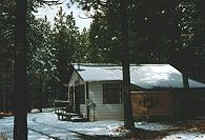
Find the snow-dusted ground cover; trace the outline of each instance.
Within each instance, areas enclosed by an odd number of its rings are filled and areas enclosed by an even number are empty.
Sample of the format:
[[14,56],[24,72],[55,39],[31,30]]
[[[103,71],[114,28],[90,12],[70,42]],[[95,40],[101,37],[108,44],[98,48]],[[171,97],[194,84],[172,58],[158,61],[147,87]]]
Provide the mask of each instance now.
[[[175,131],[168,133],[169,134],[162,139],[163,140],[205,140],[205,133],[201,133],[196,131],[185,130],[183,131]],[[159,131],[168,130],[174,128],[175,126],[163,124],[157,123],[140,122],[136,122],[138,123],[135,123],[135,127],[137,128],[141,128],[147,130]]]
[[178,132],[170,133],[171,134],[167,136],[162,139],[163,140],[205,140],[205,134],[203,134],[199,132],[191,132],[182,131]]
[[163,124],[152,122],[136,122],[135,125],[136,128],[142,128],[140,129],[150,130],[157,131],[166,130],[173,127],[174,126]]
[[[118,127],[123,125],[123,121],[107,121],[85,122],[75,122],[63,121],[59,121],[54,113],[50,112],[46,113],[39,113],[29,114],[28,117],[28,131],[29,129],[28,138],[30,140],[52,140],[53,138],[57,138],[61,140],[74,140],[81,139],[77,136],[76,132],[90,135],[115,135],[120,133],[112,130],[116,130]],[[182,131],[176,131],[178,132],[174,132],[168,133],[170,134],[162,139],[164,140],[204,140],[205,138],[205,134],[199,133],[200,132]],[[160,131],[167,130],[173,127],[174,126],[155,123],[142,122],[139,122],[135,123],[136,128],[141,128],[147,130],[151,130]],[[6,133],[10,139],[12,139],[13,123],[13,117],[9,117],[1,119],[0,120],[0,132]]]

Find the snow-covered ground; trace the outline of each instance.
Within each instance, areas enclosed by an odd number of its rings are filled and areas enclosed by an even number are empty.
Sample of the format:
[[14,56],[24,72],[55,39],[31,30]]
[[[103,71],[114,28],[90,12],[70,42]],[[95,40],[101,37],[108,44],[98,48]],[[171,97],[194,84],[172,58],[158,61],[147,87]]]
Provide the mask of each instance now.
[[[109,135],[108,126],[112,125],[114,126],[122,124],[122,122],[116,121],[106,121],[86,122],[75,122],[63,121],[59,121],[54,113],[36,113],[34,114],[29,114],[28,117],[28,131],[29,129],[28,138],[30,140],[50,140],[51,137],[58,138],[64,140],[68,140],[79,139],[77,136],[76,132],[92,135]],[[10,139],[12,139],[13,123],[13,117],[9,117],[1,119],[0,120],[0,132],[6,133]]]
[[[46,113],[39,113],[29,114],[28,117],[28,131],[29,129],[28,138],[30,140],[52,140],[52,138],[57,138],[61,140],[79,140],[80,138],[78,137],[76,132],[84,134],[93,135],[113,135],[115,131],[111,131],[118,127],[123,125],[123,121],[107,121],[85,122],[75,122],[63,121],[59,121],[54,113],[50,112]],[[198,132],[182,131],[178,131],[180,132],[176,132],[168,133],[170,134],[162,139],[164,140],[204,140],[205,138],[205,134],[203,134]],[[140,128],[148,130],[154,130],[158,131],[165,130],[172,128],[174,126],[156,123],[138,122],[136,123],[135,124],[136,128]],[[13,117],[9,117],[1,119],[0,120],[0,132],[6,133],[9,138],[12,139],[13,123]]]

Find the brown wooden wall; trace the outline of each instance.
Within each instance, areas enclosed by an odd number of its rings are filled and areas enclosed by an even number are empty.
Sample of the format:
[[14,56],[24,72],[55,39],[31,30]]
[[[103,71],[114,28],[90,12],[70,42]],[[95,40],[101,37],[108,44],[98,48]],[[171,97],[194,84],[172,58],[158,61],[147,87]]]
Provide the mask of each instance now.
[[132,91],[131,94],[131,98],[133,111],[133,115],[135,119],[142,118],[142,117],[149,118],[154,116],[158,117],[159,116],[173,117],[175,113],[175,99],[174,95],[176,95],[170,92],[166,91]]

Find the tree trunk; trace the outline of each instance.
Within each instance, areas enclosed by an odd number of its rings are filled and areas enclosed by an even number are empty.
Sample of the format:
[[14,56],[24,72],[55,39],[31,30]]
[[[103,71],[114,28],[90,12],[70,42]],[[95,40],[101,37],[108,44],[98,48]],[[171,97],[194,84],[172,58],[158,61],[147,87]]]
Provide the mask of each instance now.
[[42,112],[43,106],[43,93],[44,95],[43,91],[43,87],[44,89],[43,84],[43,79],[41,75],[40,76],[40,80],[39,78],[40,84],[40,99],[39,108],[40,112]]
[[132,109],[130,95],[130,79],[129,62],[129,55],[128,38],[128,19],[127,15],[128,5],[128,1],[126,0],[121,0],[120,3],[121,21],[121,54],[122,58],[121,63],[122,61],[123,80],[123,86],[124,104],[124,124],[127,129],[132,129],[134,126],[132,114]]
[[124,124],[127,129],[131,129],[135,127],[134,126],[132,112],[131,98],[130,91],[130,76],[129,67],[129,63],[125,62],[122,62],[123,74],[123,86],[124,102],[124,122],[125,120]]
[[188,74],[185,72],[182,74],[183,80],[183,85],[185,89],[189,88]]
[[26,11],[27,1],[25,0],[16,0],[16,25],[15,30],[16,28],[15,39],[15,76],[14,105],[14,116],[15,114],[14,123],[14,140],[27,140],[28,131],[27,128],[27,118],[28,104],[27,91],[26,86],[27,88],[26,69]]

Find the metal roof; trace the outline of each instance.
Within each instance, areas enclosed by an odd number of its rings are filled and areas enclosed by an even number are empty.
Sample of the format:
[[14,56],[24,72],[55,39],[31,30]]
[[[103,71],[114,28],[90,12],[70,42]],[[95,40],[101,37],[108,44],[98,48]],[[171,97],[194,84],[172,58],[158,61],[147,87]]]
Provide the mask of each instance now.
[[[176,69],[172,66],[168,64],[138,64],[140,65],[131,64],[130,67],[130,75],[131,83],[141,88],[149,89],[156,88],[183,88],[183,81],[182,74]],[[90,82],[97,81],[105,81],[122,80],[122,67],[118,65],[112,64],[73,64],[74,68],[76,69],[83,80],[86,81]],[[205,88],[205,84],[194,80],[189,79],[189,82],[190,88]]]

